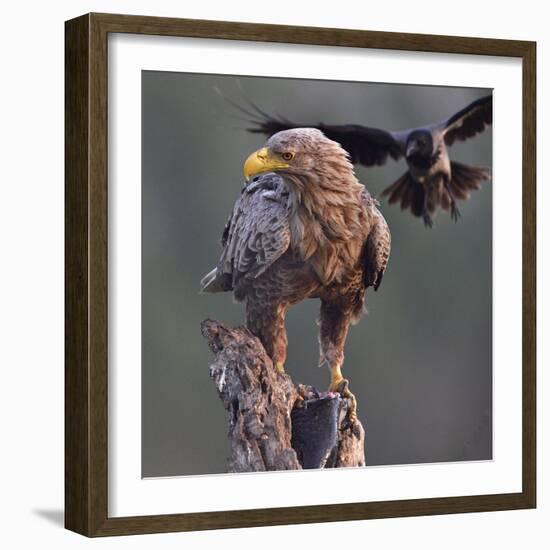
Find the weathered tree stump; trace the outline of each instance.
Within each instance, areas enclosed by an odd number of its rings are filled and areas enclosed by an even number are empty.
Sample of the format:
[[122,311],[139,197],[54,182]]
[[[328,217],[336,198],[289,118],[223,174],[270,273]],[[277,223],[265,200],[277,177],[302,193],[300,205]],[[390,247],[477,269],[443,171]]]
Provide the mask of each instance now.
[[274,367],[258,338],[253,335],[245,327],[230,328],[217,321],[207,319],[201,325],[201,331],[216,357],[210,367],[210,375],[228,414],[228,434],[230,442],[228,472],[244,472],[364,466],[364,430],[359,421],[349,422],[347,415],[350,404],[349,400],[333,393],[319,393],[313,387],[301,385],[295,386],[288,374],[279,373]]

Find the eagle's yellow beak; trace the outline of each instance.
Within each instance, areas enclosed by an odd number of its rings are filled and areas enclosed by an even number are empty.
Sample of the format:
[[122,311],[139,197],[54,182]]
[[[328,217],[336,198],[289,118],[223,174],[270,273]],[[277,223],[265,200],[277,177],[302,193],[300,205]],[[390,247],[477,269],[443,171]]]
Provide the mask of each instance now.
[[245,179],[248,182],[253,175],[272,171],[283,168],[287,168],[289,165],[271,155],[267,147],[265,147],[251,154],[244,163],[243,172]]

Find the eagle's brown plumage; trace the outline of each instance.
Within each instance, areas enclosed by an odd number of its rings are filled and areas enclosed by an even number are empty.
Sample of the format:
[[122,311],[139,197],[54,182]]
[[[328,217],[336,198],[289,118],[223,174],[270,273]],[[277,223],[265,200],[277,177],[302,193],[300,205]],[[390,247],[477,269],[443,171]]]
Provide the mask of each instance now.
[[200,282],[204,292],[233,291],[237,300],[246,302],[246,322],[249,329],[259,337],[275,364],[282,367],[286,358],[287,339],[284,323],[286,312],[290,306],[308,297],[321,299],[320,332],[321,357],[333,370],[331,389],[335,389],[343,380],[339,370],[344,358],[344,344],[350,324],[361,315],[366,287],[372,286],[377,289],[386,267],[390,251],[390,232],[376,202],[357,180],[347,155],[340,145],[324,136],[319,130],[302,128],[279,132],[269,139],[265,148],[249,158],[251,170],[261,173],[244,187],[223,233],[222,242],[223,249],[218,266]]

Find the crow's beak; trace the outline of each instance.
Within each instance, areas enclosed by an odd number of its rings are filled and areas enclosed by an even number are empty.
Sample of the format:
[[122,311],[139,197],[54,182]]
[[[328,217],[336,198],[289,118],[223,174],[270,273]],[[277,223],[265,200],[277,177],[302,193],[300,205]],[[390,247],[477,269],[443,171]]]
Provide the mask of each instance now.
[[419,143],[415,140],[408,143],[406,150],[406,157],[408,158],[420,151]]

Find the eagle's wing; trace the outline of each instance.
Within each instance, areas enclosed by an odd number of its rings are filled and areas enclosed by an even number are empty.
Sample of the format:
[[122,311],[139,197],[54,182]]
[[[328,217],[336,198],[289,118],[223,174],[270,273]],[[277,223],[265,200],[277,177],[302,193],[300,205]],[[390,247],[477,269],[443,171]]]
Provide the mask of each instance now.
[[368,287],[373,285],[375,292],[380,285],[389,259],[391,247],[391,235],[388,224],[376,205],[376,201],[368,196],[368,198],[371,202],[369,209],[373,222],[372,227],[364,246],[364,270],[365,284]]
[[269,136],[280,131],[295,128],[310,127],[319,129],[330,139],[339,143],[348,153],[352,162],[362,164],[366,166],[384,165],[389,157],[397,161],[403,154],[403,147],[395,138],[392,132],[381,129],[354,124],[338,125],[329,125],[321,123],[316,125],[298,124],[285,119],[278,119],[271,116],[258,122],[256,126],[248,129],[251,133],[264,133]]
[[463,141],[484,131],[486,127],[492,124],[493,106],[492,99],[492,95],[488,95],[476,100],[455,114],[445,121],[441,123],[440,127],[443,131],[445,142],[448,146],[452,145],[456,140]]
[[215,292],[216,283],[223,281],[223,290],[235,290],[241,281],[258,277],[282,255],[287,251],[290,241],[290,233],[286,202],[288,195],[283,180],[279,175],[269,173],[261,176],[255,181],[245,187],[235,203],[231,216],[224,230],[222,238],[223,249],[220,260],[215,272],[211,272],[210,280],[205,277],[201,283],[204,291],[208,291],[208,285],[211,284]]

